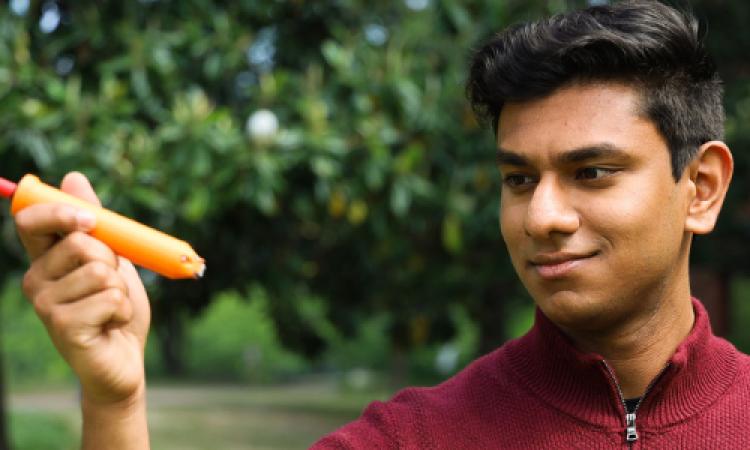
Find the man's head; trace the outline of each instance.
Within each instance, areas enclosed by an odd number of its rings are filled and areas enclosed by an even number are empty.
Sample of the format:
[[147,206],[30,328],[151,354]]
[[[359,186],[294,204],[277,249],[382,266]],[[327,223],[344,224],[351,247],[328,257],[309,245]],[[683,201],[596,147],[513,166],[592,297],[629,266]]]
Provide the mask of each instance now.
[[712,231],[732,173],[732,158],[727,146],[720,141],[723,117],[720,81],[698,41],[693,21],[656,2],[632,1],[609,7],[599,7],[513,28],[497,36],[476,55],[468,89],[475,108],[492,119],[497,131],[498,163],[503,180],[500,214],[500,226],[516,271],[543,312],[564,328],[590,331],[619,330],[635,322],[646,323],[656,309],[673,300],[684,302],[689,298],[688,259],[692,235]]
[[544,97],[563,86],[578,81],[614,81],[632,86],[639,92],[639,112],[652,121],[666,141],[671,155],[672,173],[676,181],[703,142],[723,139],[724,110],[722,104],[722,84],[714,64],[705,50],[700,38],[697,21],[692,17],[654,0],[634,0],[576,11],[537,22],[513,26],[495,36],[474,55],[466,91],[476,112],[496,126],[503,107],[509,101],[519,102]]

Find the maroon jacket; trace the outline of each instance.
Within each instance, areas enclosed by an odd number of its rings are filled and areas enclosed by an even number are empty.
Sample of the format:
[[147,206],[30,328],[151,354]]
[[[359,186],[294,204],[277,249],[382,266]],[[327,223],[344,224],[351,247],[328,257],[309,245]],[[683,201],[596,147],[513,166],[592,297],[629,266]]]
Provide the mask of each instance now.
[[628,430],[624,405],[616,379],[601,356],[579,352],[544,315],[538,311],[534,327],[524,336],[477,360],[454,377],[433,388],[407,388],[387,402],[375,402],[368,406],[360,418],[320,440],[313,449],[601,449],[620,448],[653,449],[750,449],[750,358],[736,350],[730,343],[713,335],[705,308],[693,299],[696,318],[692,332],[679,346],[667,366],[645,395]]

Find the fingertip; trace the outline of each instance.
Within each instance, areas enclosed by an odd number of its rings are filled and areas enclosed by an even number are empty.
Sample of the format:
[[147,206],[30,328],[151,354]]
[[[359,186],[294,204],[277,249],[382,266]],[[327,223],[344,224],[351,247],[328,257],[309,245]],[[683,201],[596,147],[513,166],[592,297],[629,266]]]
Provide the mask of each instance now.
[[89,184],[88,179],[82,172],[78,171],[71,171],[64,175],[61,185],[65,185],[66,183]]
[[72,171],[65,175],[61,183],[61,190],[84,200],[90,203],[100,206],[101,204],[91,184],[86,176],[80,172],[76,171]]
[[79,230],[86,231],[90,231],[95,227],[96,223],[96,216],[92,213],[88,211],[84,210],[78,210],[75,215],[76,224]]

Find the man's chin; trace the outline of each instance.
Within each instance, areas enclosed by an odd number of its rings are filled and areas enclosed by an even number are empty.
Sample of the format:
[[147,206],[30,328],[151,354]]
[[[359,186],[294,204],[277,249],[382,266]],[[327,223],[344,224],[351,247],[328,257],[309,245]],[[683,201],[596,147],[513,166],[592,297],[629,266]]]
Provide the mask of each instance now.
[[558,291],[552,294],[535,297],[535,302],[548,319],[559,326],[566,329],[586,331],[593,331],[600,328],[606,328],[607,318],[607,306],[602,302],[590,296],[570,291]]

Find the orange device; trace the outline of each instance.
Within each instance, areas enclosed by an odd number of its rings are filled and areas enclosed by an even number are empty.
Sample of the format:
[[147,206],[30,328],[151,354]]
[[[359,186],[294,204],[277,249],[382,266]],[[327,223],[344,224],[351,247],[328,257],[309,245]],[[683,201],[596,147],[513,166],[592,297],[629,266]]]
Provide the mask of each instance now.
[[20,210],[30,205],[40,203],[65,203],[90,212],[96,216],[96,224],[89,234],[105,243],[117,254],[126,258],[135,264],[172,279],[193,278],[202,277],[206,267],[204,259],[197,255],[187,242],[180,240],[111,211],[91,204],[43,183],[35,175],[25,175],[17,185],[0,177],[0,196],[12,197],[11,212],[14,215]]

